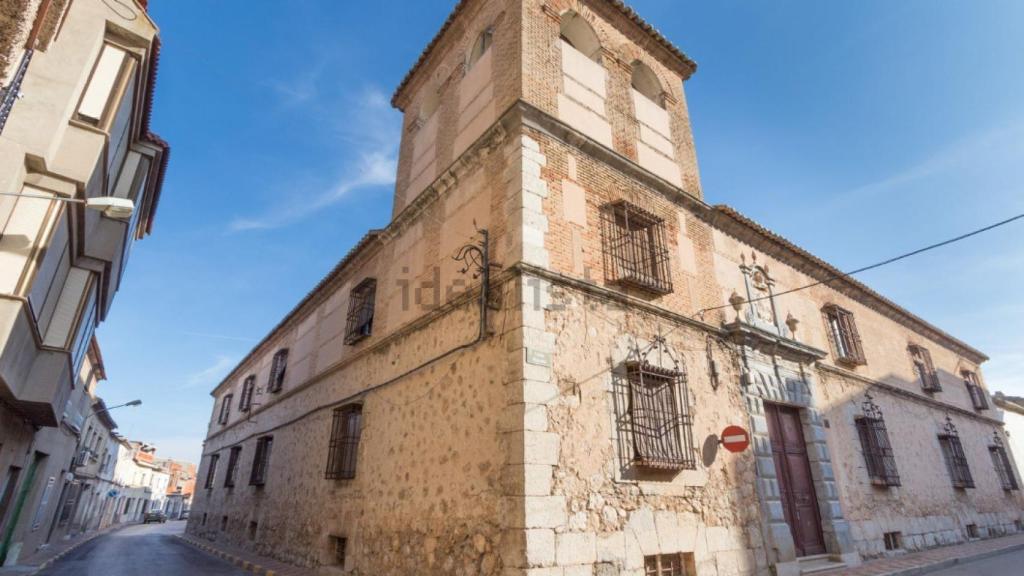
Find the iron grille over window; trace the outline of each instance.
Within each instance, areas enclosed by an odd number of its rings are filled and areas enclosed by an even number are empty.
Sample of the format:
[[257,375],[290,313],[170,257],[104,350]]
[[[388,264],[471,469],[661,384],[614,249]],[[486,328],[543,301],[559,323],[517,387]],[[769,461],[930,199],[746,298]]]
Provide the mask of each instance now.
[[[637,360],[626,362],[626,371],[629,388],[629,412],[633,444],[633,464],[639,467],[673,471],[695,469],[696,463],[692,450],[692,418],[689,411],[685,374],[678,369],[668,369],[650,363],[642,356]],[[659,338],[658,344],[665,345]]]
[[939,435],[939,442],[954,488],[974,488],[975,486],[957,430],[947,415],[945,429],[943,433]]
[[374,303],[376,288],[376,278],[367,278],[351,290],[347,318],[345,344],[352,345],[371,335],[374,315]]
[[205,488],[209,489],[213,488],[217,466],[218,466],[219,456],[218,454],[214,454],[210,456],[209,467],[207,472],[207,476],[205,482]]
[[963,371],[962,376],[975,410],[985,410],[989,408],[986,394],[984,390],[978,382],[977,376],[974,372],[968,371]]
[[609,282],[661,294],[673,292],[669,264],[670,260],[665,223],[662,219],[625,201],[620,201],[603,206],[601,211],[605,270]]
[[253,396],[255,388],[256,376],[254,375],[248,375],[244,381],[239,404],[239,411],[244,412],[248,412],[251,408]]
[[1019,486],[1010,461],[1001,438],[998,433],[994,433],[993,444],[989,447],[990,455],[1003,489],[1009,491],[1019,490]]
[[827,331],[835,353],[836,361],[853,365],[860,365],[866,363],[861,341],[852,313],[835,305],[828,305],[823,311],[827,327]]
[[934,367],[930,353],[928,349],[918,345],[910,345],[909,350],[914,367],[914,369],[917,374],[923,390],[930,393],[942,391],[937,372]]
[[265,436],[257,439],[256,449],[249,484],[255,486],[262,486],[265,484],[273,441],[273,436]]
[[224,483],[224,487],[234,487],[237,473],[238,463],[241,451],[241,446],[236,446],[231,448],[228,461]]
[[358,447],[361,434],[361,406],[353,405],[335,409],[333,415],[332,428],[330,440],[326,478],[331,479],[351,479],[355,478]]
[[855,421],[866,464],[868,473],[873,483],[885,486],[901,486],[900,480],[889,438],[881,410],[875,404],[870,394],[866,394],[866,398],[863,404],[863,416],[857,417]]
[[644,560],[645,570],[645,576],[689,576],[685,560],[683,554],[664,554],[658,555],[645,556]]
[[220,413],[218,419],[218,423],[222,424],[222,425],[227,423],[230,416],[231,404],[233,400],[233,394],[227,394],[222,401]]
[[267,390],[272,393],[279,392],[283,387],[287,365],[288,355],[289,351],[286,347],[277,351],[273,358]]

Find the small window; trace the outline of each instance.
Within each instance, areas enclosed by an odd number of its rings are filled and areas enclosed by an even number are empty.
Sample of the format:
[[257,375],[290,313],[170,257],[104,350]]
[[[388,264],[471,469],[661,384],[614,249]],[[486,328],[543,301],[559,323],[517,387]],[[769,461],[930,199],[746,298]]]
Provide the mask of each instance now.
[[1014,525],[1017,532],[1024,532],[1024,520],[1019,519],[1014,521]]
[[78,107],[77,114],[78,119],[104,129],[114,114],[115,103],[120,99],[114,96],[121,92],[133,76],[135,61],[125,50],[111,44],[105,44],[100,53]]
[[255,541],[258,529],[258,521],[250,521],[248,526],[248,530],[247,534],[249,541]]
[[339,536],[332,536],[331,539],[332,544],[333,560],[334,565],[344,568],[346,563],[347,545],[347,538]]
[[223,425],[228,423],[230,417],[231,405],[233,398],[233,394],[227,394],[222,400],[220,413],[218,419],[218,423]]
[[252,404],[256,380],[256,375],[250,375],[244,380],[239,404],[239,411],[244,412],[250,411]]
[[239,459],[242,448],[239,446],[235,446],[230,449],[229,458],[224,483],[224,487],[234,487],[236,479]]
[[980,532],[977,524],[967,524],[966,527],[967,534],[969,539],[980,539]]
[[352,345],[364,339],[372,334],[376,286],[376,278],[366,278],[350,292],[346,329],[345,344]]
[[258,439],[250,477],[250,485],[259,487],[265,485],[270,460],[273,441],[273,436],[265,436]]
[[875,403],[869,393],[863,405],[864,415],[856,418],[855,422],[864,456],[868,474],[874,484],[885,486],[900,486],[900,479],[882,413]]
[[272,365],[269,378],[268,387],[269,392],[276,393],[282,390],[285,378],[289,351],[286,347],[277,351],[273,358]]
[[673,291],[669,263],[670,259],[665,223],[662,219],[625,201],[619,201],[603,206],[602,211],[602,221],[605,270],[609,282],[638,289],[657,294],[666,294]]
[[222,532],[227,530],[229,520],[227,515],[223,515],[221,518],[220,529]]
[[471,69],[476,63],[490,48],[493,41],[493,37],[494,31],[493,27],[487,27],[477,38],[469,55],[466,70]]
[[645,572],[645,576],[690,576],[695,574],[692,565],[692,555],[676,554],[662,554],[658,555],[645,556],[644,560]]
[[977,376],[975,372],[965,370],[961,373],[964,383],[972,402],[974,409],[979,411],[989,409],[986,391],[979,384]]
[[1019,489],[1018,480],[1013,472],[1013,468],[1000,436],[996,433],[993,444],[989,448],[991,458],[1002,488],[1007,491],[1015,491]]
[[898,530],[893,532],[887,532],[883,534],[885,549],[888,551],[893,551],[902,549],[902,534]]
[[202,526],[206,526],[208,514],[204,512],[202,516],[201,523]]
[[914,370],[917,375],[922,388],[926,392],[933,393],[941,391],[941,387],[937,372],[934,367],[930,353],[928,349],[917,345],[910,345],[908,349],[913,363]]
[[692,444],[692,419],[689,412],[685,377],[682,372],[653,366],[645,360],[627,362],[626,366],[629,389],[629,405],[633,442],[633,463],[640,468],[674,471],[696,469],[695,459],[689,448]]
[[823,312],[828,330],[827,330],[837,362],[850,365],[861,365],[866,363],[860,338],[852,313],[840,307],[834,305],[830,305],[824,308]]
[[333,414],[326,478],[331,479],[355,479],[358,449],[361,433],[361,423],[362,417],[361,406],[353,405],[336,409]]
[[939,442],[953,486],[958,489],[974,488],[975,484],[956,428],[947,415],[947,422],[944,432],[939,435]]
[[214,485],[215,475],[219,460],[219,454],[213,454],[210,458],[208,471],[205,483],[205,489],[212,489]]
[[665,108],[665,96],[664,91],[657,76],[651,68],[642,62],[637,61],[632,64],[631,84],[632,88],[637,92],[660,107]]

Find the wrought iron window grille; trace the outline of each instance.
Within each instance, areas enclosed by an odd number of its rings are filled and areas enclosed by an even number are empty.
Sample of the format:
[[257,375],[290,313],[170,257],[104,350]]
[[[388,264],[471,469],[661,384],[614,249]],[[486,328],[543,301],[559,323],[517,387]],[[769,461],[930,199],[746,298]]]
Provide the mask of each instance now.
[[663,219],[625,201],[619,201],[604,205],[601,210],[604,266],[609,283],[631,287],[656,294],[667,294],[673,291],[670,268],[670,252],[668,247],[666,227]]
[[364,339],[372,334],[374,314],[374,303],[377,283],[375,278],[366,278],[351,290],[347,316],[345,344],[352,345]]
[[257,441],[254,459],[250,477],[250,485],[259,487],[265,485],[273,441],[273,436],[265,436],[258,439]]
[[269,392],[276,393],[280,391],[283,387],[286,372],[289,349],[283,347],[274,354],[267,387]]
[[[641,351],[638,346],[634,351],[634,358],[625,363],[626,378],[628,385],[628,428],[632,443],[632,464],[639,468],[666,471],[696,470],[696,460],[692,449],[693,443],[692,418],[689,405],[686,375],[679,362],[670,351],[663,337],[658,336],[646,351]],[[650,354],[657,350],[657,359],[653,363]],[[671,368],[666,367],[666,356],[671,364]]]
[[973,372],[964,370],[962,374],[963,381],[971,399],[974,409],[979,411],[988,409],[989,407],[986,393],[979,383],[976,374]]
[[348,405],[334,410],[333,415],[327,467],[325,478],[330,479],[355,479],[359,443],[361,435],[362,409],[360,405]]
[[645,556],[644,561],[644,576],[690,576],[691,572],[688,566],[686,559],[683,554],[660,554],[658,555]]
[[990,455],[1001,484],[1002,488],[1007,491],[1014,491],[1019,490],[1019,483],[1013,471],[1013,466],[1010,461],[1009,457],[1002,440],[997,431],[993,435],[993,441],[989,448]]
[[948,415],[943,431],[939,436],[939,442],[953,486],[959,489],[974,488],[975,486],[957,429]]
[[828,334],[837,362],[850,365],[864,365],[866,361],[861,340],[852,313],[836,305],[828,305],[823,310]]
[[862,405],[863,415],[856,418],[855,422],[863,452],[869,476],[874,484],[885,486],[900,486],[901,484],[893,452],[882,412],[874,402],[870,393],[866,393]]
[[930,352],[928,349],[918,345],[910,345],[908,348],[912,361],[914,369],[919,379],[923,391],[930,393],[938,392],[942,390],[938,375],[931,358]]
[[26,49],[16,70],[9,85],[0,88],[0,133],[2,133],[8,119],[17,100],[22,97],[21,90],[21,86],[26,75],[29,64],[34,53],[34,49]]

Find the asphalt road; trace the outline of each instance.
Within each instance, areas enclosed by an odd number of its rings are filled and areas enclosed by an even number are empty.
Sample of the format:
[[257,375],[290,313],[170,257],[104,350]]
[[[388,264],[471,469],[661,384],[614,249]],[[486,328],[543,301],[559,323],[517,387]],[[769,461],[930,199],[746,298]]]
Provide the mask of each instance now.
[[934,572],[929,572],[928,576],[1014,576],[1024,574],[1024,549],[1018,551],[1002,554],[983,560],[976,561]]
[[77,548],[40,573],[39,576],[244,576],[250,574],[221,559],[205,553],[179,540],[175,535],[183,532],[185,523],[180,521],[163,524],[135,525],[96,538]]

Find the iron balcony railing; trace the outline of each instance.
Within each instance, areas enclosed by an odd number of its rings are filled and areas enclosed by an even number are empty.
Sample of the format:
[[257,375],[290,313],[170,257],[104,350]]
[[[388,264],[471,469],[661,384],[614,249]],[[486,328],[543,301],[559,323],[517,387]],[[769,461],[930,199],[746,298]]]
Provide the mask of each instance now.
[[18,67],[15,72],[10,84],[0,89],[0,133],[1,135],[16,100],[21,97],[20,89],[33,53],[33,49],[28,49],[24,51]]

